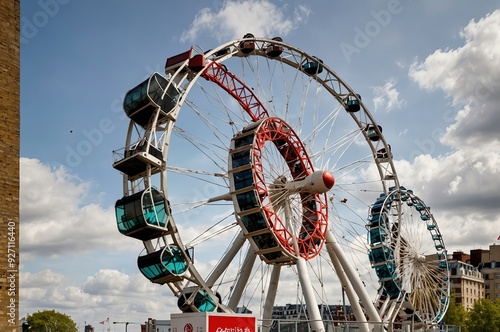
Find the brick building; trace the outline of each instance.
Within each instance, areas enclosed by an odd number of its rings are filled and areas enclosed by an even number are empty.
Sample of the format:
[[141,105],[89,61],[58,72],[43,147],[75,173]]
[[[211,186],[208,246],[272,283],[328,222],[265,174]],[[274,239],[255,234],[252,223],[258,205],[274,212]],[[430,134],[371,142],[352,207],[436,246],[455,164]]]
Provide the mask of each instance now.
[[450,263],[451,281],[451,289],[455,294],[456,302],[461,304],[467,310],[471,310],[475,302],[480,298],[490,299],[493,301],[500,299],[500,245],[493,244],[489,246],[489,249],[476,249],[470,250],[470,255],[459,251],[453,253],[453,258]]
[[480,253],[481,260],[478,265],[478,269],[480,270],[484,277],[485,289],[485,298],[491,299],[493,301],[500,299],[500,245],[491,245],[488,250],[471,250],[471,257],[475,251],[478,256]]
[[462,252],[454,252],[452,261],[450,263],[450,272],[451,290],[455,295],[456,304],[461,304],[465,310],[470,311],[473,307],[475,302],[481,298],[484,298],[484,281],[483,276],[476,266],[470,265],[470,255]]
[[20,116],[20,96],[19,92],[20,78],[20,62],[19,58],[20,46],[20,4],[19,0],[0,1],[0,113],[1,120],[0,125],[0,182],[2,190],[2,198],[0,202],[0,325],[0,331],[12,331],[18,329],[19,309],[19,180]]

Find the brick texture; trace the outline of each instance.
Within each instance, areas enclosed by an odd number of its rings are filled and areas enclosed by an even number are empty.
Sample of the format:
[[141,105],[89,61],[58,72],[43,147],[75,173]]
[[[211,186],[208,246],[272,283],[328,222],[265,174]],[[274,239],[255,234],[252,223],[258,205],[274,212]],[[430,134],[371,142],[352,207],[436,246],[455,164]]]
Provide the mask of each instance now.
[[18,331],[19,309],[19,186],[20,132],[20,86],[20,0],[7,0],[0,2],[0,133],[0,187],[2,191],[0,195],[0,331]]

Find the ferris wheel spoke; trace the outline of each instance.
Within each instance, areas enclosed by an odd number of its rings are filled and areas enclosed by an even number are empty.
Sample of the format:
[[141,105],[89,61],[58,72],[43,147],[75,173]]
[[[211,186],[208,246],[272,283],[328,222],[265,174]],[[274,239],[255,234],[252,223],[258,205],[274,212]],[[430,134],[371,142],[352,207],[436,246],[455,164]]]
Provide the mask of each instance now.
[[219,228],[216,227],[224,221],[232,217],[233,213],[231,212],[230,214],[222,218],[216,223],[212,225],[207,229],[203,232],[197,236],[187,244],[187,247],[193,247],[200,244],[225,232],[237,226],[233,221],[229,224]]
[[[342,157],[344,157],[345,153],[349,151],[349,148],[351,148],[358,138],[361,132],[352,132],[348,133],[334,142],[330,143],[326,142],[323,148],[312,155],[312,158],[319,160],[320,164],[325,165],[329,165],[331,161],[332,163],[331,169],[346,167],[344,162],[342,161]],[[332,161],[333,155],[337,158]],[[371,161],[373,164],[373,159]],[[348,161],[351,163],[353,161]]]
[[[204,85],[197,84],[197,86],[203,93],[203,97],[208,103],[208,105],[199,105],[193,100],[186,100],[186,104],[194,111],[198,114],[202,114],[209,115],[216,120],[212,122],[219,123],[224,123],[236,126],[239,124],[243,124],[247,122],[246,117],[246,113],[240,108],[236,108],[232,105],[228,104],[222,94],[225,93],[215,86],[210,86],[208,90]],[[216,130],[222,134],[225,134],[219,130]],[[217,115],[217,111],[222,115]]]
[[209,287],[212,287],[227,269],[239,251],[240,251],[244,244],[246,239],[242,231],[240,231],[226,252],[222,257],[218,264],[214,267],[208,278],[206,282]]
[[368,165],[373,163],[368,159],[370,157],[365,156],[360,159],[351,161],[350,163],[343,165],[342,165],[337,168],[334,167],[333,172],[335,172],[335,174],[340,174],[339,179],[342,179],[342,177],[347,176],[360,170],[366,168],[367,164]]
[[226,178],[228,178],[227,173],[223,173],[209,172],[202,170],[190,169],[172,166],[168,165],[169,166],[166,166],[167,171],[169,171],[179,173],[186,174],[190,176],[194,174],[199,175],[203,175],[211,177]]
[[[318,151],[314,153],[316,154],[326,155],[326,152],[334,153],[333,147],[340,145],[342,141],[351,136],[351,133],[347,133],[342,137],[341,137],[334,142],[330,142],[331,137],[334,137],[333,133],[336,128],[336,121],[340,114],[341,109],[342,108],[338,107],[324,116],[319,123],[315,123],[319,120],[313,119],[314,125],[313,123],[309,129],[309,132],[303,137],[303,141],[308,145],[311,145],[310,150],[313,151]],[[322,141],[323,148],[322,146],[317,148],[311,144],[313,144],[318,141],[318,139]]]
[[206,142],[197,138],[192,134],[182,129],[179,129],[174,132],[179,136],[191,144],[194,148],[200,152],[212,161],[216,165],[218,169],[222,171],[226,168],[224,165],[225,160],[223,155],[221,151],[227,152],[227,148],[222,146],[218,146],[213,144],[209,142]]
[[[187,102],[194,116],[196,116],[200,121],[213,135],[217,140],[219,145],[224,147],[231,138],[232,137],[227,136],[228,133],[221,130],[220,125],[221,123],[228,124],[232,126],[236,126],[234,119],[238,119],[238,123],[245,123],[241,115],[232,111],[228,106],[221,107],[224,111],[224,116],[220,116],[216,114],[212,111],[208,109],[204,108],[203,109],[199,106],[195,106],[193,102]],[[202,141],[208,138],[197,138]]]

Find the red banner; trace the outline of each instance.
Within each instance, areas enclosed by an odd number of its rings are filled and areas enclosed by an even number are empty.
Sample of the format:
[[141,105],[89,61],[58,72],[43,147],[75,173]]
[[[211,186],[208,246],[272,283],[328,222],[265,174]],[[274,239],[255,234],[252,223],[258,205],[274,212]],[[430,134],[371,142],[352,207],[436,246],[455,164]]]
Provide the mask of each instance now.
[[208,332],[256,332],[256,318],[252,316],[242,316],[210,315],[208,318]]

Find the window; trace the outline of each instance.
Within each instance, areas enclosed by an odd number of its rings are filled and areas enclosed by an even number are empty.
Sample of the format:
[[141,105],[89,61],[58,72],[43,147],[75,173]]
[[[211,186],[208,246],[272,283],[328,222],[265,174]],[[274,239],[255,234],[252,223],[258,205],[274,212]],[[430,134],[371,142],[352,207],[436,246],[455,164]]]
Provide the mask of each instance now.
[[266,228],[267,226],[264,218],[261,212],[256,213],[245,216],[241,216],[241,220],[249,233],[262,229]]
[[242,137],[237,138],[235,141],[235,149],[243,146],[252,144],[253,142],[254,136],[252,133],[251,135],[247,135]]
[[244,171],[234,173],[234,185],[236,190],[238,190],[250,186],[254,184],[252,171],[253,170],[249,169]]
[[257,200],[256,200],[254,191],[251,191],[236,195],[237,196],[237,200],[240,210],[242,211],[258,207]]
[[236,153],[232,155],[232,167],[235,168],[245,165],[249,164],[250,162],[250,150],[251,149]]

